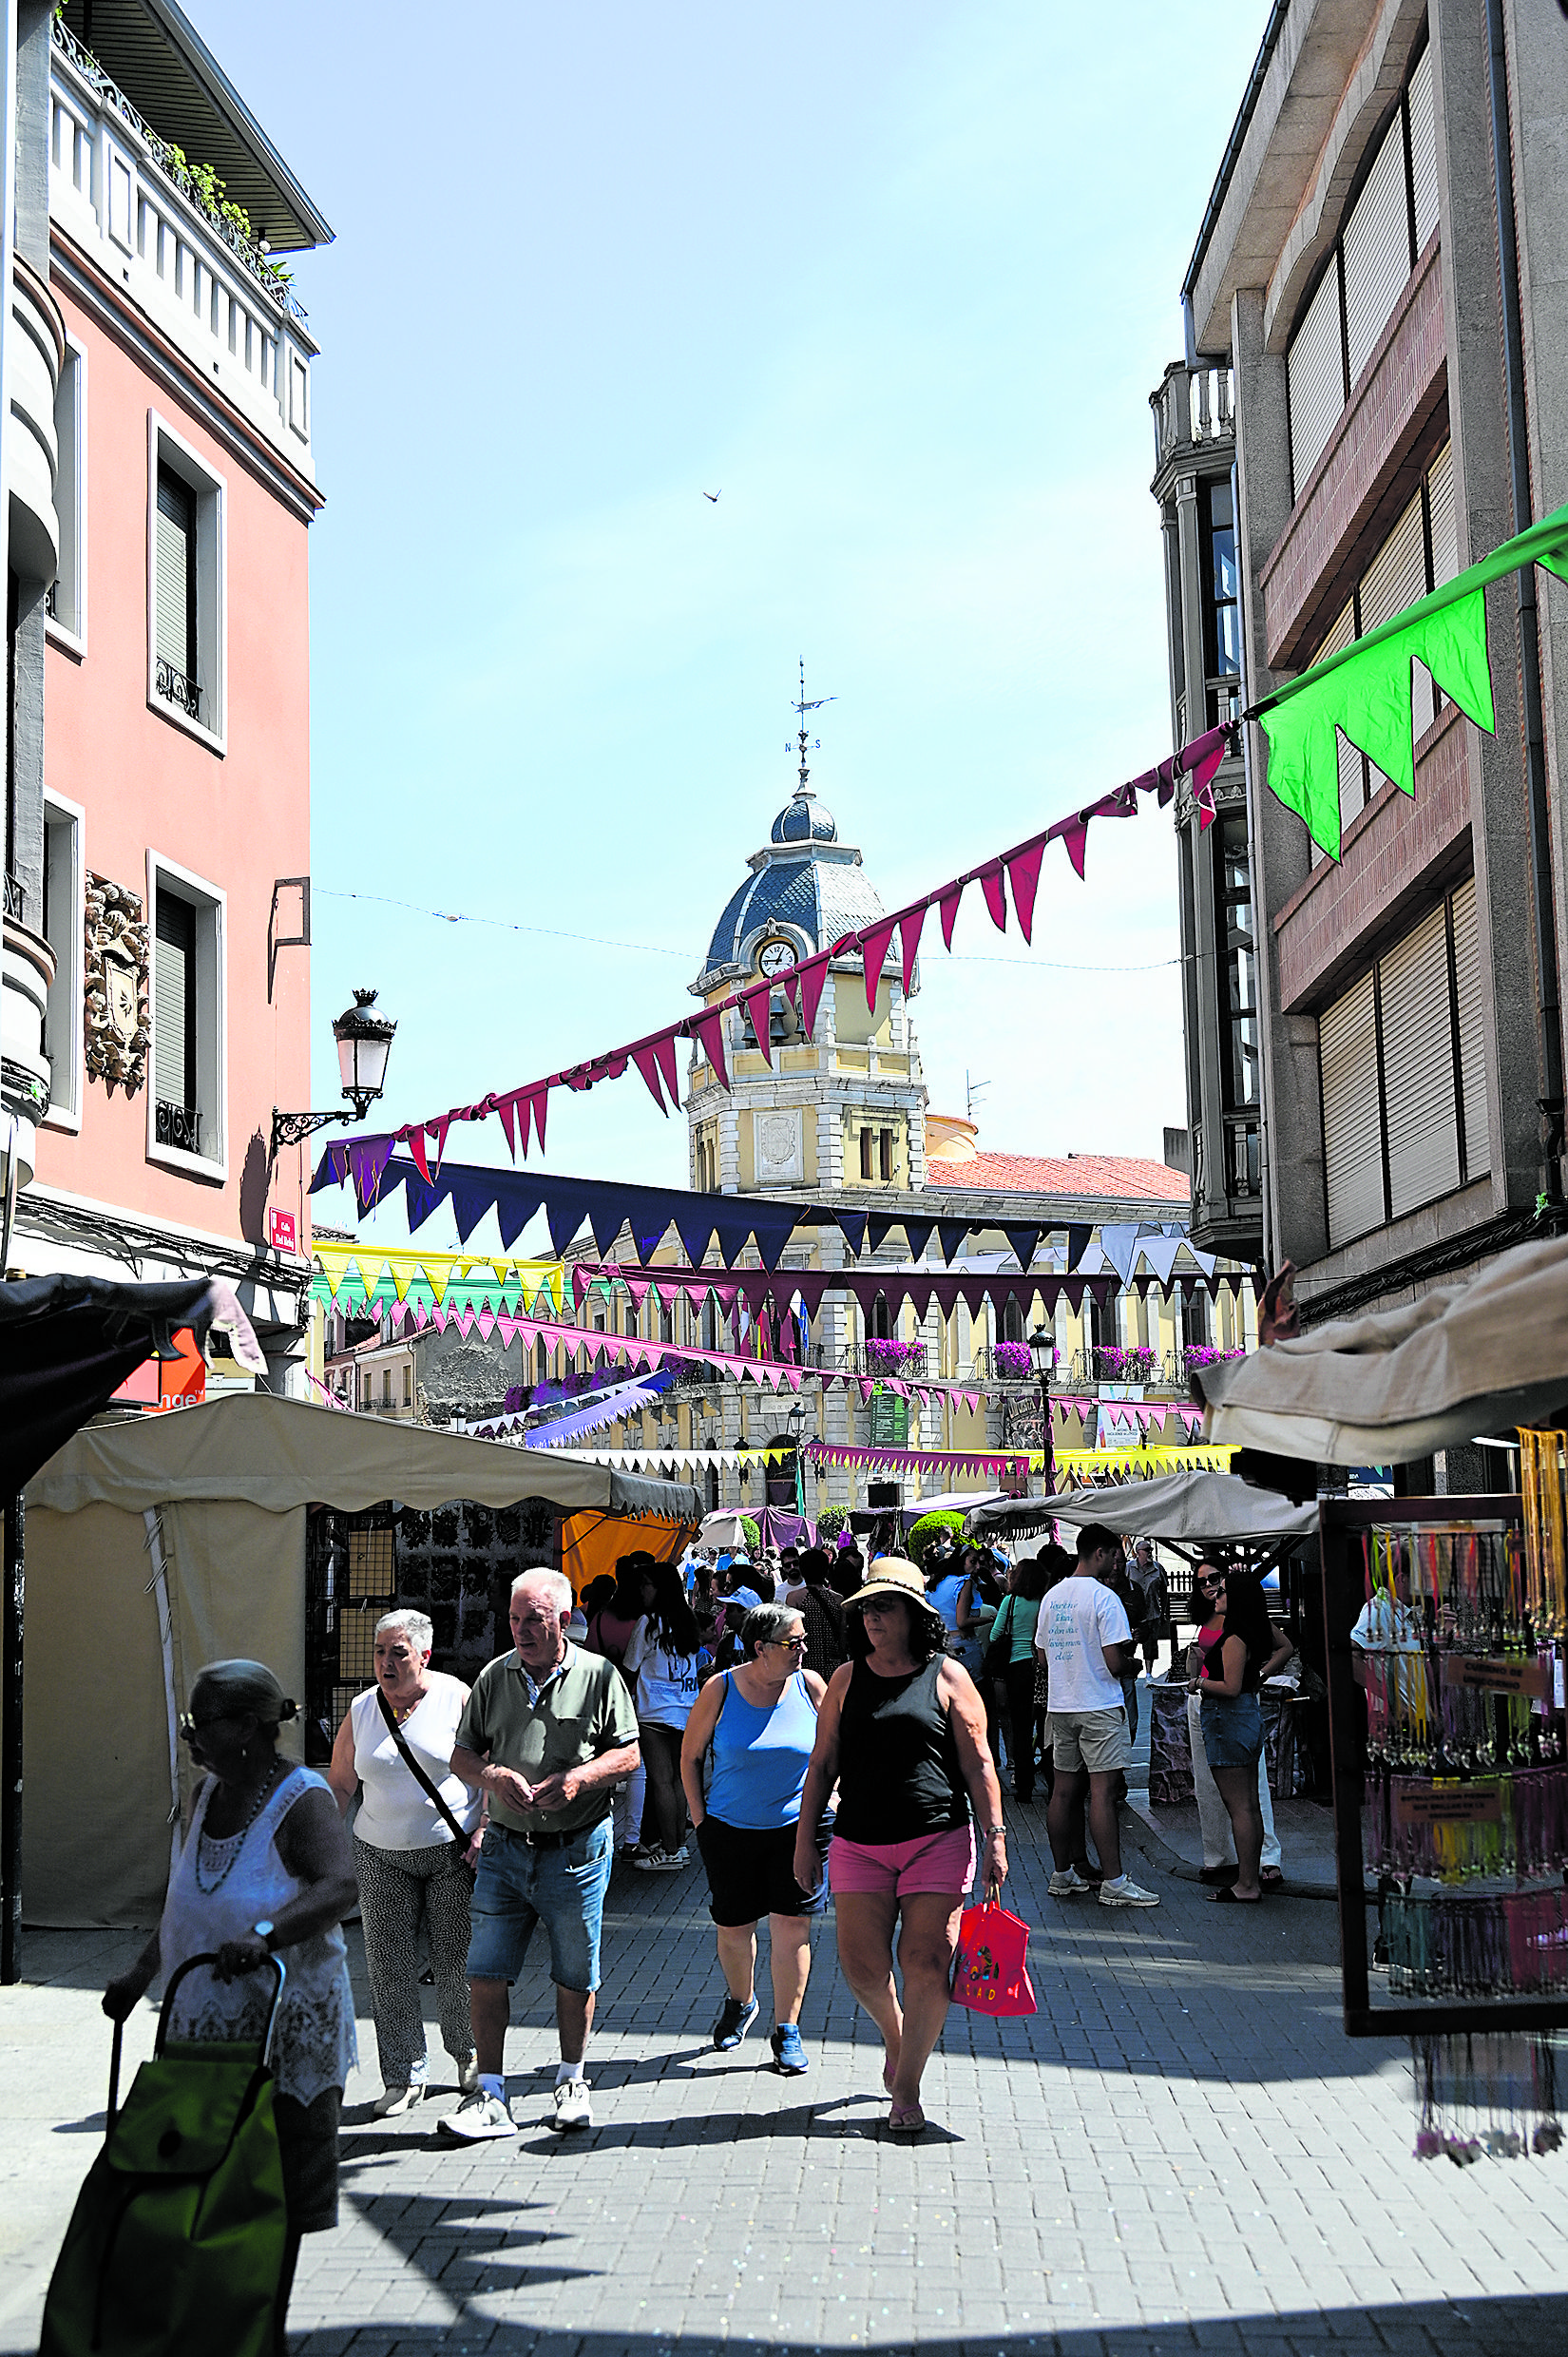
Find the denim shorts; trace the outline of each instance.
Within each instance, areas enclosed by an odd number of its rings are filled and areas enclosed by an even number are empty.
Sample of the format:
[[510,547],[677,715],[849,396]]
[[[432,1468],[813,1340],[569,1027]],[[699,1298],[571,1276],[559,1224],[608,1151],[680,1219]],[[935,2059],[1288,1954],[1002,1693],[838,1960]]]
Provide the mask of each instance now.
[[1211,1770],[1256,1770],[1263,1747],[1263,1718],[1258,1695],[1243,1693],[1233,1696],[1212,1696],[1205,1695],[1201,1697],[1200,1721],[1204,1751]]
[[551,1979],[558,1987],[587,1994],[599,1985],[602,1913],[612,1865],[611,1827],[608,1817],[577,1832],[559,1847],[534,1848],[523,1837],[492,1822],[485,1835],[471,1901],[471,1930],[467,1967],[468,1979],[514,1982],[520,1975],[534,1926],[543,1920],[549,1939]]

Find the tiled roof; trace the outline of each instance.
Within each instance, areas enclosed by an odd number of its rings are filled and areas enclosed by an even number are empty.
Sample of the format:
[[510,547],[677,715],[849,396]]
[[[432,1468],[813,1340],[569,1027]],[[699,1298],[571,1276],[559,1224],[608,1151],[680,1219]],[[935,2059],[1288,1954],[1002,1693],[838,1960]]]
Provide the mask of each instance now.
[[935,1190],[985,1193],[1015,1192],[1099,1198],[1157,1199],[1185,1206],[1190,1202],[1190,1182],[1186,1175],[1153,1159],[1091,1154],[1044,1159],[984,1151],[965,1160],[930,1159],[927,1167],[927,1185]]

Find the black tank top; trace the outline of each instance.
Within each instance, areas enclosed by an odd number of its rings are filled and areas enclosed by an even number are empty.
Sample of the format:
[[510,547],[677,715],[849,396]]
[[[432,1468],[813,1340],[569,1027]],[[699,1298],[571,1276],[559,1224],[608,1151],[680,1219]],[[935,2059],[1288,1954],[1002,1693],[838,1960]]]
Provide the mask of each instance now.
[[969,1807],[949,1715],[936,1691],[944,1658],[940,1655],[923,1668],[900,1678],[877,1677],[862,1659],[854,1663],[840,1716],[838,1835],[862,1844],[894,1844],[957,1829],[968,1822]]

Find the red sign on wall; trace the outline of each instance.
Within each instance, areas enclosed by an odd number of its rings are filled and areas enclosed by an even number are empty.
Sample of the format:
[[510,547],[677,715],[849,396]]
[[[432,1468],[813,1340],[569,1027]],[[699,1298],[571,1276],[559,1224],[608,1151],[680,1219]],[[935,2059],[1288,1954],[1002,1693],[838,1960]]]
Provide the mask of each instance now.
[[294,1213],[270,1207],[268,1211],[268,1243],[274,1250],[292,1255],[296,1252],[296,1222]]

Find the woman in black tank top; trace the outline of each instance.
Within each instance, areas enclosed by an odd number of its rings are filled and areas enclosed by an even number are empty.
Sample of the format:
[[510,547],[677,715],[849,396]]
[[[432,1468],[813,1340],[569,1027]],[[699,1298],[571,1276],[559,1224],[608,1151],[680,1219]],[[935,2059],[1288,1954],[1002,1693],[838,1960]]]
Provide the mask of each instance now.
[[[1007,1871],[1000,1790],[987,1744],[984,1703],[968,1673],[942,1653],[945,1632],[940,1617],[927,1604],[920,1571],[899,1557],[876,1562],[865,1586],[847,1600],[852,1659],[834,1673],[819,1713],[816,1743],[806,1779],[794,1868],[801,1889],[813,1889],[822,1873],[814,1838],[835,1780],[840,1800],[829,1862],[841,1967],[854,1994],[882,2032],[892,2134],[917,2135],[925,2123],[919,2101],[921,2076],[945,2022],[960,1919],[976,1861],[970,1805],[983,1837],[982,1860],[986,1887],[1000,1885]],[[893,1979],[894,1931],[904,1985],[902,2006]]]

